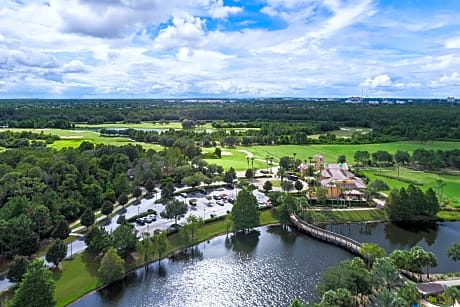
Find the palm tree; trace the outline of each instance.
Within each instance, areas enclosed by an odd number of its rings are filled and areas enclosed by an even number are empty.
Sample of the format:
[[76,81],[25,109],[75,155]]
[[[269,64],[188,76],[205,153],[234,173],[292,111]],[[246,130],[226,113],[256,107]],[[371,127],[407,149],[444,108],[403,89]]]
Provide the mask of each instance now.
[[443,201],[443,189],[446,184],[445,183],[442,179],[436,179],[436,185],[439,191],[439,196],[440,202],[442,205]]
[[455,305],[458,300],[460,300],[460,291],[458,288],[454,287],[448,287],[444,292],[444,294],[452,300],[452,306],[456,306]]
[[283,181],[283,180],[286,174],[286,170],[284,168],[280,166],[278,169],[277,176],[280,177],[281,181],[282,183]]
[[373,302],[373,306],[380,307],[397,307],[402,306],[398,300],[397,296],[390,290],[389,291],[386,287],[374,297]]

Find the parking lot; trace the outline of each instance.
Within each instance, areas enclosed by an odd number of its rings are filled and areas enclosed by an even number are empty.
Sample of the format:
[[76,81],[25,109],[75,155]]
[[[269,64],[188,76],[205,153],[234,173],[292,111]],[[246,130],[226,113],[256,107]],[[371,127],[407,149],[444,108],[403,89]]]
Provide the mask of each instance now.
[[[206,219],[224,215],[232,211],[233,204],[230,202],[235,199],[238,191],[237,189],[221,188],[210,190],[204,190],[200,192],[181,193],[181,195],[174,197],[178,200],[185,202],[188,206],[189,209],[184,218],[178,219],[178,224],[182,225],[185,224],[188,216],[193,215]],[[150,208],[155,210],[157,213],[157,220],[143,225],[134,224],[139,233],[147,232],[151,234],[156,230],[164,230],[174,224],[174,219],[165,219],[160,216],[160,214],[164,209],[164,204],[154,204],[152,200],[143,200],[141,206],[143,207],[141,213]],[[264,194],[256,190],[253,193],[260,205],[265,204],[268,199]],[[143,203],[146,201],[152,202],[150,206]],[[196,205],[190,205],[192,199],[192,203],[196,203]]]

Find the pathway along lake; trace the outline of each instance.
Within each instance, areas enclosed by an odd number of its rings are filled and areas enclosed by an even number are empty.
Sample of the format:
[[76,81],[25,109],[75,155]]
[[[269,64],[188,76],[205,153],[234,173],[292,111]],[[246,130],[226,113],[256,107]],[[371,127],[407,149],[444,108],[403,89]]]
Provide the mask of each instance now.
[[[139,269],[128,276],[124,281],[116,283],[102,290],[89,295],[71,305],[75,307],[92,306],[262,306],[287,306],[295,296],[309,303],[317,300],[315,288],[320,279],[320,274],[329,267],[344,259],[353,258],[351,254],[337,247],[315,240],[292,229],[284,229],[279,226],[267,226],[245,235],[239,234],[228,239],[224,235],[201,244],[192,249],[188,255],[163,260],[159,269],[158,263],[150,265],[148,270]],[[453,242],[460,241],[460,222],[438,224],[438,227],[414,231],[406,230],[389,223],[361,225],[334,225],[327,228],[347,235],[362,242],[376,242],[388,250],[399,248],[408,248],[417,244],[435,252],[441,264],[431,271],[436,272],[458,271],[460,266],[445,257],[445,249]]]

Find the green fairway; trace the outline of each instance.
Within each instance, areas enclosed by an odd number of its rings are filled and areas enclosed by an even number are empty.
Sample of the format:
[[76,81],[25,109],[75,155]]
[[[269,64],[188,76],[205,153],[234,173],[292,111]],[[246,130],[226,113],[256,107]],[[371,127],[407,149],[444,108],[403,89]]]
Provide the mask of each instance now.
[[[372,131],[372,129],[368,128],[354,128],[342,127],[344,128],[340,128],[340,130],[336,130],[328,132],[330,134],[334,134],[338,138],[351,138],[353,134],[353,133],[358,132],[356,133],[364,134],[368,133]],[[310,135],[309,137],[313,139],[318,139],[321,134],[318,134],[314,135]]]
[[[445,184],[442,190],[442,194],[449,199],[449,205],[455,207],[460,207],[460,176],[448,175],[442,175],[419,171],[414,171],[400,166],[399,175],[402,178],[413,180],[423,184],[424,185],[419,187],[424,191],[430,187],[439,195],[441,192],[437,184],[436,180],[441,179]],[[381,174],[394,176],[398,177],[397,167],[385,168],[381,170],[376,168],[374,168],[363,170],[363,172],[370,180],[380,179],[387,183],[392,188],[408,187],[407,183],[393,179],[377,176]]]
[[[244,151],[246,150],[251,151],[252,147],[240,147],[236,149],[232,148],[222,148],[222,159],[205,159],[208,163],[220,165],[226,170],[232,167],[238,171],[246,170],[248,168],[248,164],[247,155]],[[265,163],[265,158],[262,159],[254,156],[254,168],[259,169],[266,168],[267,166],[266,161]],[[253,160],[249,160],[250,166],[251,166]],[[243,151],[237,151],[241,149]]]
[[28,131],[35,133],[41,133],[59,136],[61,139],[56,141],[52,144],[48,146],[55,149],[61,149],[67,147],[78,147],[83,141],[87,141],[91,142],[95,144],[103,144],[110,145],[121,146],[129,144],[137,145],[138,144],[142,146],[147,149],[161,150],[163,148],[161,145],[144,143],[142,142],[135,142],[123,137],[106,137],[102,136],[97,132],[76,130],[58,129],[29,129],[0,129],[0,133],[1,132],[8,130],[15,132]]
[[249,151],[257,158],[264,159],[268,156],[274,157],[276,162],[280,157],[287,156],[292,156],[296,153],[296,159],[306,160],[310,157],[314,157],[315,154],[320,154],[324,156],[326,161],[329,162],[335,163],[339,155],[345,155],[348,162],[354,163],[353,156],[356,151],[361,150],[366,150],[371,153],[380,150],[388,151],[393,154],[398,150],[405,150],[411,153],[418,148],[423,148],[429,150],[450,150],[460,148],[460,142],[448,142],[436,141],[423,143],[419,142],[398,142],[378,144],[341,145],[289,145],[267,146],[261,146],[239,147],[236,149],[244,149]]
[[387,217],[385,211],[382,209],[371,209],[367,210],[324,210],[319,212],[324,216],[325,220],[324,222],[331,223],[338,223],[357,222],[380,221],[386,221]]

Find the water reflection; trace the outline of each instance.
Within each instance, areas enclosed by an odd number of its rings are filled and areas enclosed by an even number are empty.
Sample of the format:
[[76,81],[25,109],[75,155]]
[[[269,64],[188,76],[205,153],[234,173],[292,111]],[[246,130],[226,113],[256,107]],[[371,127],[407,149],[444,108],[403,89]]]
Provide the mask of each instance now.
[[245,255],[251,255],[254,251],[259,241],[260,231],[256,230],[249,230],[251,231],[239,232],[235,233],[229,237],[229,242],[225,244],[227,248],[231,248],[234,252]]
[[204,245],[195,245],[197,246],[190,247],[183,250],[173,256],[169,258],[172,262],[177,261],[202,260],[203,256],[203,252],[201,251],[200,246],[206,246]]
[[394,245],[398,245],[404,247],[411,247],[417,244],[423,240],[427,243],[428,246],[432,246],[435,242],[437,238],[438,231],[438,227],[437,223],[386,223],[384,229],[385,237],[388,241]]
[[268,226],[267,231],[269,233],[277,235],[281,238],[282,242],[285,243],[285,246],[289,246],[294,244],[298,236],[298,233],[292,228],[285,226],[287,227],[273,226]]

